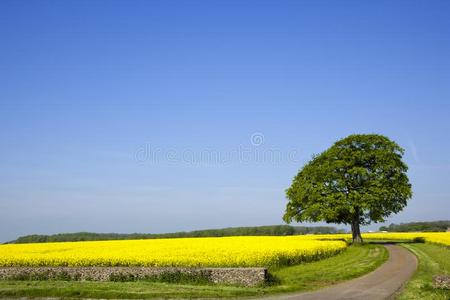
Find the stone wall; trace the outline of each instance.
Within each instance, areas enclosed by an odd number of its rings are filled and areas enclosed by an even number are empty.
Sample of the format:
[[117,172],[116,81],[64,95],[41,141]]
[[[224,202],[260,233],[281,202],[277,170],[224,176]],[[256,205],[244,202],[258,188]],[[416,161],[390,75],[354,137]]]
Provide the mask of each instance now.
[[180,273],[209,279],[208,281],[219,284],[233,284],[247,286],[255,286],[264,282],[267,278],[267,269],[263,268],[172,268],[142,267],[0,267],[0,279],[22,279],[31,278],[81,280],[108,281],[115,277],[129,278],[133,280],[144,279],[151,277],[156,277],[163,274]]
[[433,287],[436,288],[445,289],[449,289],[450,291],[450,276],[446,275],[437,275],[433,277]]

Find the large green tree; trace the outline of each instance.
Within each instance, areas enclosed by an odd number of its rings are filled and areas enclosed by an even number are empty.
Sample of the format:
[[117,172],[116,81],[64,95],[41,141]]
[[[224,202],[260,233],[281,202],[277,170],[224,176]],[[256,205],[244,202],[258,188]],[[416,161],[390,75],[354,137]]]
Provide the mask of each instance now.
[[359,134],[350,136],[338,141],[327,150],[320,154],[315,156],[302,168],[294,179],[292,184],[286,191],[288,202],[283,219],[289,223],[293,220],[299,222],[313,222],[324,221],[328,223],[346,224],[351,225],[353,241],[355,243],[362,243],[360,225],[367,225],[373,222],[384,222],[386,217],[403,209],[412,195],[411,187],[406,173],[408,168],[402,160],[404,150],[396,143],[384,136],[373,134]]

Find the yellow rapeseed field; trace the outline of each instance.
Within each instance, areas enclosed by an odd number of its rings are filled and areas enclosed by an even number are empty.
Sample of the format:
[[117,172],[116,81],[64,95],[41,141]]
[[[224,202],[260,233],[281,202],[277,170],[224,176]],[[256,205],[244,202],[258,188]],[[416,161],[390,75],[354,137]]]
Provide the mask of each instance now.
[[450,232],[391,232],[384,233],[366,233],[361,236],[366,239],[385,240],[407,240],[412,241],[416,238],[423,238],[427,242],[435,243],[450,246]]
[[[423,238],[425,242],[440,244],[450,246],[450,232],[377,232],[375,233],[363,233],[362,236],[364,240],[389,240],[408,241],[412,241],[417,238]],[[314,240],[344,240],[351,241],[351,234],[320,234],[316,235],[306,235],[302,236],[303,239]]]
[[[408,241],[412,241],[417,238],[423,238],[425,242],[440,244],[450,246],[450,232],[378,232],[376,233],[363,233],[362,236],[364,240],[389,240]],[[351,234],[321,234],[319,235],[307,235],[303,236],[304,239],[317,240],[332,240],[341,239],[351,241]]]
[[190,238],[106,241],[17,244],[0,245],[0,266],[173,266],[184,267],[207,266],[211,267],[234,266],[263,266],[286,265],[315,260],[333,255],[345,249],[347,245],[344,241],[324,241],[316,240],[303,236],[247,236],[245,237]]
[[[343,240],[351,240],[351,234],[323,234],[319,235],[283,236],[253,236],[206,238],[186,238],[135,240],[102,241],[84,242],[71,242],[0,245],[0,266],[163,266],[192,267],[200,266],[211,267],[238,267],[288,265],[321,259],[335,254],[345,249],[347,245]],[[363,233],[364,240],[413,240],[417,238],[422,238],[427,242],[435,243],[450,246],[450,232],[431,233],[414,232],[410,233]]]

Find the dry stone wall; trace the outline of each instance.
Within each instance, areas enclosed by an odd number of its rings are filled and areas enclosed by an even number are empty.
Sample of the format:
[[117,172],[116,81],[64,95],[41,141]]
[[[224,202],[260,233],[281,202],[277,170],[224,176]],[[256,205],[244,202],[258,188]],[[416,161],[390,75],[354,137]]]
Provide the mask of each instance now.
[[109,281],[115,278],[121,278],[124,280],[135,280],[153,278],[163,275],[178,274],[182,274],[193,277],[204,278],[213,283],[220,284],[231,284],[247,286],[255,286],[265,282],[267,278],[267,269],[263,268],[171,268],[141,267],[0,267],[0,279],[42,279],[48,279],[53,280],[57,279],[68,280],[80,280]]

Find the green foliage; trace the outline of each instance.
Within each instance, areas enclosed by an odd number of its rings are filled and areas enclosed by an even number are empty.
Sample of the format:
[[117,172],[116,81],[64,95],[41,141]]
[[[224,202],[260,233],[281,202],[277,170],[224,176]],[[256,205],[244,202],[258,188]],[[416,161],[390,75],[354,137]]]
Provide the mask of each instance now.
[[424,237],[415,237],[412,241],[412,242],[417,243],[425,243],[426,241]]
[[134,274],[130,273],[117,273],[119,272],[110,274],[109,279],[110,281],[117,282],[124,282],[135,281],[138,279]]
[[105,233],[92,233],[88,232],[68,233],[64,233],[52,235],[30,235],[21,237],[8,243],[32,243],[55,242],[82,241],[111,240],[140,239],[172,238],[193,237],[211,237],[234,236],[279,236],[305,234],[318,234],[337,233],[338,231],[335,227],[327,226],[306,227],[302,226],[275,225],[269,226],[241,227],[202,230],[187,232],[180,232],[160,234],[141,234],[137,233],[129,234]]
[[316,156],[303,167],[294,179],[292,185],[287,189],[286,194],[289,201],[283,218],[287,222],[295,221],[302,222],[310,222],[325,221],[331,223],[350,224],[359,236],[359,224],[367,225],[373,222],[383,222],[386,217],[403,209],[412,195],[411,186],[406,174],[407,166],[402,161],[403,149],[394,142],[381,135],[370,134],[366,135],[351,135],[337,142],[327,150]]
[[450,220],[442,221],[419,222],[415,222],[396,224],[390,224],[389,226],[385,226],[379,227],[380,231],[401,232],[416,232],[420,231],[427,232],[443,232],[447,231],[450,226]]

